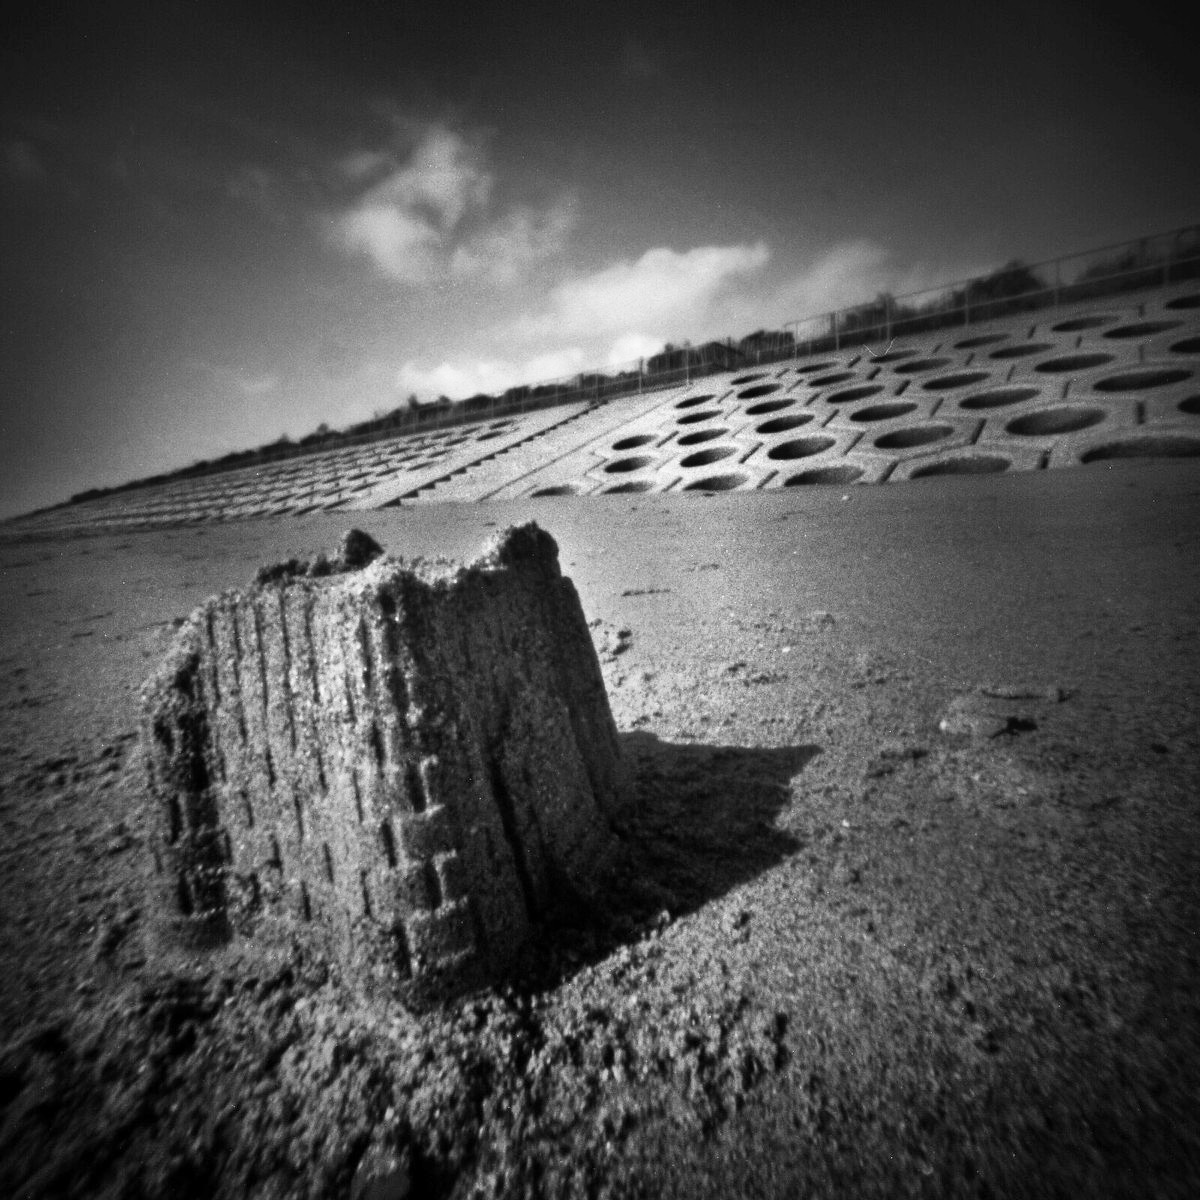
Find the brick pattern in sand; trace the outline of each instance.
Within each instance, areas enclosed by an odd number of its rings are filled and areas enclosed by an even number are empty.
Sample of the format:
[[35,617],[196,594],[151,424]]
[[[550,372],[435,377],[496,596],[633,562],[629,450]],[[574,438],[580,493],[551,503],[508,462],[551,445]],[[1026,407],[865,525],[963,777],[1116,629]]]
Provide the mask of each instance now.
[[619,761],[615,727],[578,595],[559,569],[556,544],[548,534],[529,524],[506,532],[483,558],[469,567],[377,561],[359,570],[314,577],[293,566],[267,582],[214,598],[193,614],[143,694],[143,738],[159,830],[156,849],[167,925],[189,944],[228,940],[233,934],[303,936],[322,945],[353,975],[405,996],[442,993],[503,971],[534,925],[565,894],[594,892],[613,847],[609,818],[618,799]]

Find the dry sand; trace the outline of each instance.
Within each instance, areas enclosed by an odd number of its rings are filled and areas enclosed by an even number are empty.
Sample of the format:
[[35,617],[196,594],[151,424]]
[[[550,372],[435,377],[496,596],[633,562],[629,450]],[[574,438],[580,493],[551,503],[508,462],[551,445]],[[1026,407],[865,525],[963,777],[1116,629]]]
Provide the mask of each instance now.
[[144,793],[136,744],[136,693],[186,613],[212,592],[249,581],[260,564],[334,548],[346,515],[99,536],[0,541],[0,913],[0,1193],[27,1196],[591,1196],[1194,1195],[1200,1187],[1200,642],[1200,469],[1164,462],[852,489],[410,508],[353,515],[392,555],[473,554],[496,529],[531,516],[554,535],[592,626],[634,787],[624,834],[628,854],[603,911],[567,913],[508,984],[422,1018],[360,999],[319,962],[236,950],[190,960],[158,949],[147,904]]

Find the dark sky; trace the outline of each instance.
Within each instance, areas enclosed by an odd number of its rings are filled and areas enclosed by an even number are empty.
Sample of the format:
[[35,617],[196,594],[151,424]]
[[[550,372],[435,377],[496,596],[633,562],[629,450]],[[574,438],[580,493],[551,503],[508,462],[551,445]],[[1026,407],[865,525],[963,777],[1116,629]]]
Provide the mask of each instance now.
[[1031,262],[1200,221],[1200,123],[1189,37],[1150,6],[1130,6],[1119,22],[1081,4],[832,5],[351,3],[291,4],[158,3],[30,8],[7,33],[0,65],[0,243],[5,285],[0,337],[0,515],[278,437],[349,423],[417,396],[464,395],[639,357],[668,341],[740,334],[864,299],[945,283],[1019,257]]

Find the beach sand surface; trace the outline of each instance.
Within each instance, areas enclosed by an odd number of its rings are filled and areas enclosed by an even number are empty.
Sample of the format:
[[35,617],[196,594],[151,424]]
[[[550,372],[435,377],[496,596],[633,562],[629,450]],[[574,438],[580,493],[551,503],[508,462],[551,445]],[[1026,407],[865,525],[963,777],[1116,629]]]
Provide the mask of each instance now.
[[[1160,461],[869,487],[439,505],[76,537],[0,537],[0,1193],[24,1196],[1142,1196],[1195,1196],[1200,1179],[1200,467]],[[136,695],[185,616],[211,593],[248,583],[260,565],[331,550],[352,522],[397,556],[472,557],[496,531],[531,518],[554,535],[592,630],[632,779],[622,822],[623,862],[599,911],[564,911],[506,983],[421,1016],[356,993],[322,962],[240,946],[188,957],[155,935]]]

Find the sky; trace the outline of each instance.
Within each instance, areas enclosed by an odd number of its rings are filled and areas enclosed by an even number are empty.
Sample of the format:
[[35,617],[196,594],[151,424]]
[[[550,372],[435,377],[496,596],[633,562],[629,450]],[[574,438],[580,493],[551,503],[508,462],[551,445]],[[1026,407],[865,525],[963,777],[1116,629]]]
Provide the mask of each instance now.
[[606,3],[255,2],[49,3],[9,16],[0,61],[0,517],[252,445],[363,420],[416,397],[461,397],[635,360],[671,342],[741,335],[853,303],[957,280],[1019,258],[1031,262],[1200,222],[1200,96],[1188,36],[1151,5],[1099,6],[1061,2],[945,5]]

